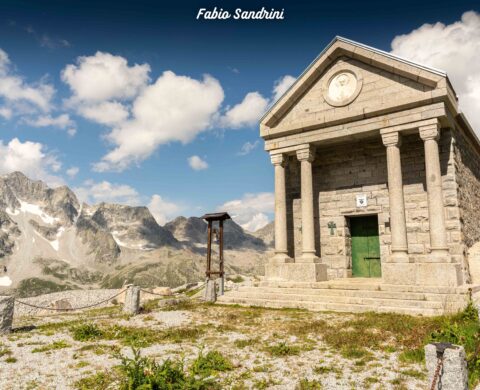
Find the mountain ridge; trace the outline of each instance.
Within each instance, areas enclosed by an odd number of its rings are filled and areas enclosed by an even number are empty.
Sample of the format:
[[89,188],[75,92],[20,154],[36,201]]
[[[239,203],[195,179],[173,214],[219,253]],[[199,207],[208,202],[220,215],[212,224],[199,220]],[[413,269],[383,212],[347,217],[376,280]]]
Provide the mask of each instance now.
[[[117,287],[127,281],[134,281],[145,286],[163,283],[168,285],[179,284],[201,277],[206,243],[206,222],[197,217],[179,217],[162,226],[157,223],[148,207],[105,203],[90,205],[79,201],[75,193],[67,186],[51,188],[40,180],[32,180],[19,171],[0,176],[0,265],[6,265],[15,290],[23,290],[23,295],[42,286],[50,285],[53,290],[58,289],[101,287]],[[226,221],[225,226],[225,248],[236,261],[231,266],[241,270],[244,266],[250,270],[256,267],[269,247],[263,240],[245,231],[233,221]],[[248,252],[251,258],[242,260],[241,252]]]

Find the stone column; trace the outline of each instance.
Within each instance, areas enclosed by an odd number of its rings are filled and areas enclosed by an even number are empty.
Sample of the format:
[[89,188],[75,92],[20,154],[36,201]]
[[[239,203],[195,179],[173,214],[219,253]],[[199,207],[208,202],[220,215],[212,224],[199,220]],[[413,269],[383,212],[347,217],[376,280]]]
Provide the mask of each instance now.
[[398,132],[386,133],[381,135],[383,143],[386,147],[388,179],[389,202],[390,214],[391,243],[391,256],[390,260],[393,262],[409,262],[405,213],[402,175],[400,149],[401,138]]
[[[424,141],[425,155],[426,180],[427,190],[429,219],[430,239],[430,244],[432,257],[431,261],[445,261],[444,257],[448,257],[449,252],[447,242],[445,219],[442,184],[439,150],[438,141],[440,137],[439,123],[419,127],[420,138]],[[443,257],[443,260],[438,259]]]
[[275,174],[275,251],[275,255],[271,262],[276,263],[287,263],[294,262],[292,258],[288,256],[287,241],[287,223],[286,200],[285,166],[286,160],[284,154],[271,154],[271,161],[274,166]]
[[129,285],[126,290],[123,311],[129,314],[134,315],[138,314],[140,310],[140,290],[139,286]]
[[315,157],[311,147],[308,147],[297,151],[297,157],[301,164],[301,194],[302,238],[302,258],[297,260],[300,262],[313,263],[319,262],[319,259],[316,255],[315,244],[314,221],[314,209],[313,188],[312,167],[312,163]]
[[13,296],[0,296],[0,335],[6,333],[10,333],[12,329],[12,325],[14,312],[14,304],[15,300]]

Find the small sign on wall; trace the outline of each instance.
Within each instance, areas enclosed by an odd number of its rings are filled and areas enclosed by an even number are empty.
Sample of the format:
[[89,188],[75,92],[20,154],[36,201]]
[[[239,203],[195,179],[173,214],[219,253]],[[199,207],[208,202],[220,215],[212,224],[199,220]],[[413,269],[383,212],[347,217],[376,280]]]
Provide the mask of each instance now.
[[360,207],[359,208],[363,207],[367,207],[368,204],[367,199],[367,195],[365,194],[358,194],[360,195],[356,195],[356,207]]

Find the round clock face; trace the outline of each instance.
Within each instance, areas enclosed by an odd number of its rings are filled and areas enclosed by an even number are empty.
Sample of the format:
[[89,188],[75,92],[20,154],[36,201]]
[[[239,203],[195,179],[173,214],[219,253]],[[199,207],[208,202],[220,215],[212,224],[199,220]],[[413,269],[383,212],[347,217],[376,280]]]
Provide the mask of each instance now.
[[348,100],[355,94],[357,87],[357,80],[356,76],[352,72],[345,71],[335,75],[330,81],[328,88],[328,95],[331,101],[335,103],[340,103],[344,102]]

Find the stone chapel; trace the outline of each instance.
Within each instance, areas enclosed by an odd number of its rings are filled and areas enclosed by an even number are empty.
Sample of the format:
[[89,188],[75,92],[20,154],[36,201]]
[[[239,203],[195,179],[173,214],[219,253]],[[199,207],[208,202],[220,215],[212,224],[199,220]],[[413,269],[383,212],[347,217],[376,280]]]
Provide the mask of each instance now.
[[292,86],[270,109],[261,120],[260,133],[274,168],[275,192],[275,254],[265,266],[265,276],[261,285],[226,295],[222,301],[269,306],[286,306],[348,311],[367,310],[383,310],[422,314],[436,314],[458,310],[480,290],[478,276],[473,274],[469,250],[480,241],[480,142],[464,115],[459,111],[457,97],[446,73],[337,36],[298,78]]

